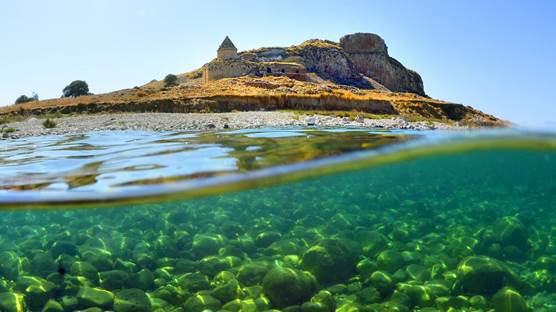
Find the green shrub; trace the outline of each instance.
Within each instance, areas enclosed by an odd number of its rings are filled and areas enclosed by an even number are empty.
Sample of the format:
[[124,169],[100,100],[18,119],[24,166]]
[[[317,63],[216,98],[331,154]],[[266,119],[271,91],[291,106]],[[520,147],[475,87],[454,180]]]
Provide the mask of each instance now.
[[164,85],[165,87],[169,87],[177,85],[177,82],[178,78],[176,75],[172,74],[168,74],[164,79]]
[[38,101],[39,99],[39,98],[38,94],[34,93],[32,93],[32,96],[22,95],[16,99],[15,104],[20,104],[29,102],[34,101]]
[[79,80],[77,80],[72,82],[67,86],[63,89],[63,97],[77,97],[90,94],[88,85],[85,81]]
[[43,126],[46,128],[54,128],[56,127],[56,123],[53,121],[49,119],[47,119],[43,122]]

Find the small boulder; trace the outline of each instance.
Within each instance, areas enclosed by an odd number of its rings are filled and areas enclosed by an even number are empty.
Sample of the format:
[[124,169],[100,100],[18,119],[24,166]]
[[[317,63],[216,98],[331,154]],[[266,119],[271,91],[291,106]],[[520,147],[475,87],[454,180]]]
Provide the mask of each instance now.
[[518,281],[517,276],[503,263],[495,259],[484,256],[472,256],[466,258],[459,263],[457,270],[456,289],[459,288],[464,292],[472,294],[492,295],[505,286],[515,285]]
[[223,247],[225,243],[225,239],[222,235],[216,234],[198,234],[194,236],[192,246],[192,250],[197,257],[200,258],[207,256],[213,255],[217,255],[219,249]]
[[124,271],[120,270],[110,270],[112,271],[99,272],[99,278],[100,284],[102,288],[110,290],[114,290],[123,288],[127,283],[128,279],[130,278],[130,274]]
[[243,285],[250,286],[258,284],[263,280],[265,276],[269,269],[267,265],[262,263],[257,263],[248,263],[241,266],[238,272],[238,279]]
[[111,308],[113,303],[114,297],[113,293],[109,291],[103,289],[90,287],[81,287],[77,293],[77,297],[80,304],[85,307],[94,307]]
[[185,312],[201,312],[206,310],[210,310],[215,311],[219,310],[221,306],[221,302],[217,299],[209,295],[204,295],[198,294],[187,299],[183,306]]
[[519,292],[509,287],[505,287],[500,290],[493,296],[492,300],[492,304],[496,312],[528,312],[529,310],[526,302]]
[[131,289],[125,289],[120,291],[116,293],[114,300],[114,304],[113,308],[115,312],[147,312],[151,311],[151,304],[150,300],[143,290],[133,288]]
[[23,296],[15,293],[7,292],[3,292],[5,293],[0,293],[0,309],[1,311],[10,312],[20,312],[24,309],[21,308],[25,306],[25,305],[23,301]]
[[405,263],[402,253],[394,250],[386,250],[382,252],[377,256],[377,265],[378,269],[386,271],[390,273],[393,273],[402,268]]
[[316,245],[310,248],[303,254],[302,263],[302,267],[306,270],[310,272],[316,277],[318,281],[324,284],[329,284],[340,281],[348,277],[354,273],[358,254],[357,247],[353,242],[343,239],[338,239],[323,239]]
[[231,279],[225,283],[215,288],[211,293],[212,296],[216,298],[222,302],[227,302],[238,298],[241,293],[241,289],[239,283],[236,279]]
[[270,300],[273,306],[280,308],[302,303],[311,297],[316,292],[316,282],[314,278],[310,273],[287,268],[278,267],[269,271],[265,276],[263,282],[263,290],[265,294]]
[[44,306],[41,312],[64,312],[64,308],[63,307],[58,301],[51,299],[44,305]]

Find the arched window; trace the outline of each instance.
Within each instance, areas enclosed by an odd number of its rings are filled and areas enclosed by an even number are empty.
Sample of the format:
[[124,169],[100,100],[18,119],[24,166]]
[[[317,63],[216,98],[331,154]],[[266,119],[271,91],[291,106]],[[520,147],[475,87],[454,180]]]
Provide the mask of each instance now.
[[285,70],[283,69],[281,69],[281,73],[285,73]]
[[272,73],[272,71],[270,67],[266,67],[268,68],[266,69],[267,73]]

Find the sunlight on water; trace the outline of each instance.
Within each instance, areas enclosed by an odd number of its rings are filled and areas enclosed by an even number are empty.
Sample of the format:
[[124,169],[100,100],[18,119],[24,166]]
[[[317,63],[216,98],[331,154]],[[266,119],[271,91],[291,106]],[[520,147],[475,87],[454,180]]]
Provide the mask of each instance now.
[[28,190],[80,192],[96,192],[136,185],[181,181],[202,177],[214,176],[309,160],[356,150],[366,149],[407,140],[410,135],[396,136],[385,134],[370,134],[363,130],[335,133],[310,129],[288,130],[266,130],[195,133],[157,133],[129,131],[115,132],[94,132],[83,135],[37,137],[7,141],[0,150],[0,192]]

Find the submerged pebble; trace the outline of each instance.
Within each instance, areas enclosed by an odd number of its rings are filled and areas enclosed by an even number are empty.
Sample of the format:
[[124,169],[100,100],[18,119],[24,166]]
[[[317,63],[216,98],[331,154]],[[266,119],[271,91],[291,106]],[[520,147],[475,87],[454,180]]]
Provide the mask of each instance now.
[[[475,158],[440,158],[433,161],[415,161],[372,170],[339,174],[301,182],[185,201],[164,202],[109,209],[96,209],[4,212],[0,224],[0,310],[12,312],[35,311],[53,312],[70,311],[160,312],[247,311],[333,312],[416,311],[471,311],[496,312],[553,311],[555,306],[556,241],[552,224],[556,218],[554,210],[554,180],[547,178],[533,190],[516,180],[494,179],[492,173],[477,177],[469,174],[475,168],[485,165],[485,153]],[[535,171],[520,170],[520,175],[547,175],[553,171],[543,167]],[[531,155],[526,154],[507,164],[516,167]],[[530,158],[526,163],[541,164],[551,157]]]

